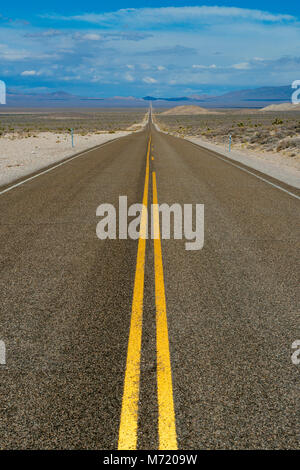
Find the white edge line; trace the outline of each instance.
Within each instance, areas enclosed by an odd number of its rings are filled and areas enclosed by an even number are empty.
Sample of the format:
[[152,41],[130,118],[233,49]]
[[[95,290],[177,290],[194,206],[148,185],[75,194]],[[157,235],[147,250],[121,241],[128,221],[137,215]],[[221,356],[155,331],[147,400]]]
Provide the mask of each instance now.
[[[221,160],[253,176],[282,191],[299,200],[300,200],[300,197],[293,193],[281,187],[254,173],[232,162],[221,157],[221,155],[216,151],[207,148],[197,144],[189,140],[185,139],[184,138],[185,141],[190,143],[194,146],[213,153],[213,155],[212,156]],[[164,132],[160,130],[159,128],[159,132]]]
[[232,162],[223,158],[214,151],[201,146],[194,143],[195,142],[187,141],[189,142],[193,145],[199,148],[210,151],[214,153],[213,156],[233,166],[238,168],[243,171],[261,180],[278,189],[294,197],[300,201],[300,197],[293,193],[277,185],[258,175]]
[[9,187],[4,190],[0,191],[0,196],[5,193],[17,187],[22,185],[27,182],[32,180],[57,168],[77,158],[83,156],[83,155],[96,150],[104,146],[104,145],[112,143],[126,136],[122,136],[115,139],[110,140],[88,150],[82,152],[72,157],[68,158],[68,157],[63,161],[45,170],[44,170],[37,174],[24,180]]

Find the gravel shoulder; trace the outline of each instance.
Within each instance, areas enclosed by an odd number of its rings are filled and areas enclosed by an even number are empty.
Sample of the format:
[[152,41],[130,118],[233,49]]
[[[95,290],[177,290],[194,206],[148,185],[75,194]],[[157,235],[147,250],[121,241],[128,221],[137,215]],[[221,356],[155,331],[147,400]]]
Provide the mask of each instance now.
[[74,135],[74,147],[72,148],[70,134],[54,134],[50,132],[39,133],[34,137],[2,137],[0,141],[0,186],[5,185],[50,165],[60,161],[77,153],[112,140],[131,134],[133,131],[120,131],[113,133],[90,134],[84,136],[78,135]]
[[219,153],[236,161],[244,164],[294,187],[300,189],[300,163],[299,159],[294,159],[280,155],[271,153],[260,153],[247,150],[232,150],[230,152],[220,145],[214,144],[206,141],[200,138],[188,137],[187,140]]
[[[43,131],[38,131],[36,123],[31,124],[33,128],[32,132],[19,131],[0,133],[0,186],[8,184],[12,182],[50,165],[61,161],[73,155],[112,140],[140,131],[147,124],[148,118],[148,113],[146,113],[141,122],[134,123],[122,130],[102,130],[96,131],[92,129],[88,132],[74,132],[74,148],[72,144],[70,132],[61,132],[61,130]],[[52,116],[47,116],[47,120],[64,119],[65,124],[69,124],[70,117]],[[90,126],[93,127],[92,117],[88,116],[84,122],[86,127]],[[116,122],[109,123],[115,126],[120,116],[116,115]],[[24,129],[24,118],[19,123]],[[130,114],[126,119],[132,122],[132,117]],[[106,113],[102,113],[104,117],[107,121]],[[40,113],[37,118],[41,123]]]

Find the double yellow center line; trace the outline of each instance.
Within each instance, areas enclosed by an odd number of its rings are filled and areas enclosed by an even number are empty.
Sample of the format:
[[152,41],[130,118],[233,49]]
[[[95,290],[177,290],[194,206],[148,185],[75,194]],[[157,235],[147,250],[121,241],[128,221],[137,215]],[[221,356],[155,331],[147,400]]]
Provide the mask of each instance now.
[[[118,450],[135,450],[137,446],[138,414],[138,408],[140,384],[140,369],[142,334],[145,258],[148,226],[148,203],[149,181],[149,160],[151,144],[151,136],[148,143],[143,200],[140,228],[140,235],[138,246],[130,328],[121,415],[120,424]],[[161,245],[159,225],[159,216],[156,177],[154,171],[152,175],[153,191],[153,216],[154,250],[155,284],[156,316],[157,378],[158,416],[159,450],[177,450],[177,445],[175,419],[169,345],[165,293]]]

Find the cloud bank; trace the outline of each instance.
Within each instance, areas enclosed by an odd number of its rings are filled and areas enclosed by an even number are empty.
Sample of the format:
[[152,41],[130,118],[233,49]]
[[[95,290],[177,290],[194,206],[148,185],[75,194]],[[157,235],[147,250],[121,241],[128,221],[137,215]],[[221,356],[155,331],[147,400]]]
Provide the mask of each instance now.
[[164,8],[125,9],[109,12],[98,12],[64,16],[53,14],[37,15],[31,23],[26,20],[5,21],[3,16],[0,28],[0,78],[6,81],[9,86],[18,88],[61,89],[86,95],[133,95],[142,96],[146,94],[181,96],[187,93],[219,93],[235,88],[288,84],[297,79],[300,61],[298,52],[299,20],[290,14],[277,14],[260,10],[218,6],[180,7],[171,6]]

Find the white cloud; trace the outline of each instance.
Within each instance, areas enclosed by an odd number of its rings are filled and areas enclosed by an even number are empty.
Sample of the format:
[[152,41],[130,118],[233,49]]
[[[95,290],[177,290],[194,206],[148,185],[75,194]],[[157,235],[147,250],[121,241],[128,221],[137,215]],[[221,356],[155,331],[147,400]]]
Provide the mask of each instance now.
[[4,43],[0,44],[0,57],[1,61],[7,61],[12,62],[26,60],[24,59],[30,58],[31,54],[27,51],[17,46],[14,48],[12,48],[6,44],[4,44],[5,38],[4,40],[5,37],[7,41],[7,35],[4,33],[3,37],[0,39]]
[[[94,15],[85,14],[67,18],[68,24],[59,22],[59,29],[49,29],[49,20],[46,26],[32,24],[24,27],[14,25],[0,28],[0,76],[11,77],[11,83],[22,73],[24,83],[33,82],[40,85],[48,84],[52,72],[53,86],[60,87],[60,82],[74,79],[86,94],[92,92],[88,84],[100,82],[109,86],[101,88],[101,93],[116,93],[111,91],[116,84],[118,93],[126,93],[133,83],[137,94],[142,94],[150,85],[154,94],[156,88],[167,96],[169,90],[179,95],[188,87],[196,93],[206,84],[205,89],[216,87],[244,87],[291,83],[299,69],[299,23],[290,15],[280,15],[251,9],[203,6],[199,7],[180,7],[128,9]],[[77,23],[69,23],[73,19],[83,18],[86,23],[77,28]],[[94,26],[87,22],[91,19]],[[275,45],[274,38],[279,38]],[[32,79],[25,80],[26,75]]]
[[125,77],[126,81],[131,82],[133,82],[135,79],[133,75],[131,73],[127,72],[125,75]]
[[152,84],[157,83],[157,80],[152,77],[145,77],[143,78],[143,82],[144,82],[148,84]]
[[25,34],[25,37],[30,38],[36,38],[47,37],[49,38],[59,36],[63,33],[59,30],[51,29],[47,30],[35,32]]
[[73,75],[71,76],[60,77],[62,78],[60,79],[67,82],[71,81],[72,82],[76,80],[76,81],[80,81],[82,77],[79,75]]
[[213,69],[217,68],[216,64],[208,65],[209,66],[205,65],[202,65],[194,64],[193,63],[192,68],[197,69]]
[[144,26],[165,25],[177,23],[193,23],[206,22],[210,20],[214,21],[218,18],[243,19],[257,21],[278,22],[295,20],[294,16],[286,14],[277,14],[255,9],[249,9],[234,7],[206,6],[196,6],[190,7],[186,7],[141,8],[137,9],[133,8],[121,9],[116,11],[101,13],[86,13],[79,15],[70,16],[52,15],[47,14],[42,16],[46,18],[79,21],[84,21],[90,23],[101,24],[101,26],[116,25],[125,23],[130,26],[139,24]]
[[241,70],[248,70],[250,68],[250,64],[247,62],[242,62],[240,63],[235,64],[232,66],[234,69]]
[[95,41],[99,41],[102,38],[101,35],[94,33],[87,33],[82,36],[82,39],[87,40]]
[[38,74],[39,73],[35,70],[26,70],[22,72],[21,75],[22,76],[34,76]]

